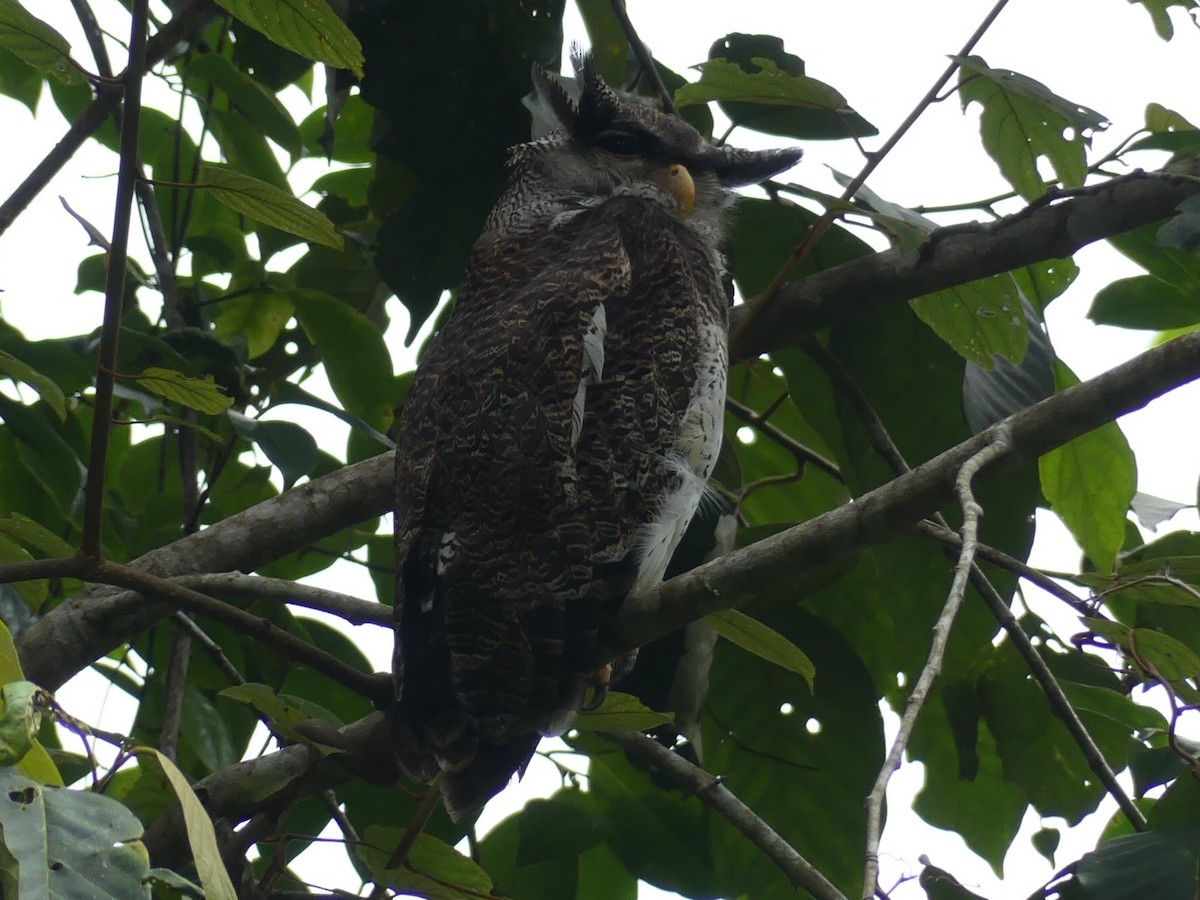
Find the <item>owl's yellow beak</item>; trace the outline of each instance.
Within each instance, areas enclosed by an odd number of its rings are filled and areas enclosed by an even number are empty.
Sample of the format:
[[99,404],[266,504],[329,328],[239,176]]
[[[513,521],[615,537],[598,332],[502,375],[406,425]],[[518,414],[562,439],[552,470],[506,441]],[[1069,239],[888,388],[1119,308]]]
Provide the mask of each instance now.
[[680,164],[673,164],[657,170],[650,174],[650,180],[675,198],[679,207],[681,218],[686,220],[692,212],[695,200],[695,184],[687,168]]

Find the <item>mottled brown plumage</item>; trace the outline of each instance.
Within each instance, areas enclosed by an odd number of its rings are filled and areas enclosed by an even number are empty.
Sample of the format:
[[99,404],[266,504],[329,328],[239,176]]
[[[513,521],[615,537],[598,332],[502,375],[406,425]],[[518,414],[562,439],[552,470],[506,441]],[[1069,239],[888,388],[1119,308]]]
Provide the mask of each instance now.
[[726,304],[719,251],[728,186],[762,179],[796,162],[798,150],[751,153],[712,146],[684,122],[613,94],[587,58],[576,61],[582,92],[577,105],[553,77],[535,72],[535,86],[562,126],[543,139],[514,149],[509,188],[495,207],[475,248],[452,315],[430,346],[407,399],[397,455],[396,729],[402,764],[414,778],[428,780],[441,773],[445,805],[456,819],[469,816],[526,766],[541,735],[565,731],[580,708],[597,664],[596,635],[602,620],[657,583],[698,501],[719,449],[726,368]]

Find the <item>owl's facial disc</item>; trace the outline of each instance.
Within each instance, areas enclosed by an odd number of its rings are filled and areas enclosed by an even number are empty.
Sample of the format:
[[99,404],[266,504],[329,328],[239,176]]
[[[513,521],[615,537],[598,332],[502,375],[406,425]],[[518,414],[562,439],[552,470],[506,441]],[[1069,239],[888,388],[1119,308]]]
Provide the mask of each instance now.
[[675,163],[652,171],[649,175],[649,180],[674,198],[677,202],[681,218],[685,220],[689,217],[694,207],[696,192],[695,184],[691,175],[687,168],[681,164]]

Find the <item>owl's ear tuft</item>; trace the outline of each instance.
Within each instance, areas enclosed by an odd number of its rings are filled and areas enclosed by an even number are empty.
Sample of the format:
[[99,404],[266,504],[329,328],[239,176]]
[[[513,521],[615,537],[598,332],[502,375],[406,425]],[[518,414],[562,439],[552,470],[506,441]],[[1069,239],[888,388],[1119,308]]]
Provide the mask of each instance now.
[[603,79],[599,72],[593,53],[582,53],[578,47],[573,47],[572,60],[580,87],[579,108],[579,119],[575,132],[576,136],[588,140],[607,128],[621,110],[621,100]]
[[557,76],[547,71],[535,63],[532,68],[532,79],[534,90],[543,107],[549,110],[558,123],[570,133],[575,132],[579,118],[579,109],[563,84]]

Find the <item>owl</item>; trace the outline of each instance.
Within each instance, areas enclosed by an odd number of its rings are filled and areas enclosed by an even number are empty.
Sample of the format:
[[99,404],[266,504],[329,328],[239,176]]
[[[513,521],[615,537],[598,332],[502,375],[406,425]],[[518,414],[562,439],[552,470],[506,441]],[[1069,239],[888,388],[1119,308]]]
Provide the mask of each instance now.
[[564,733],[583,706],[602,698],[607,669],[597,641],[601,625],[655,588],[703,495],[720,447],[727,371],[727,300],[720,249],[733,186],[761,181],[795,164],[801,151],[790,149],[751,152],[713,144],[685,122],[618,94],[603,82],[591,57],[575,54],[578,101],[556,77],[535,67],[534,90],[558,125],[549,134],[510,151],[510,180],[478,237],[451,316],[428,347],[406,401],[396,457],[396,577],[393,727],[401,766],[417,781],[438,778],[445,806],[454,820],[467,819],[527,766],[541,736]]

